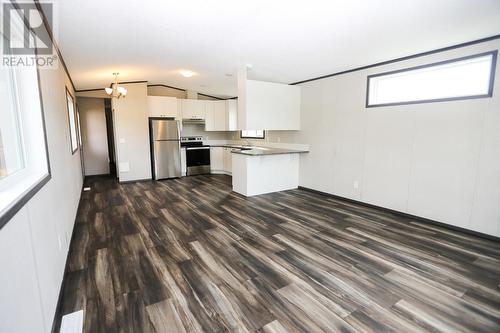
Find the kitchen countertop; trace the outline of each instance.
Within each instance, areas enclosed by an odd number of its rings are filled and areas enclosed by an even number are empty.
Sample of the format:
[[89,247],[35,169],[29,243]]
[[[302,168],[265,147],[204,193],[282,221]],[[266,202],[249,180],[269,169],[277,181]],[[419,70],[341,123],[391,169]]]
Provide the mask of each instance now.
[[233,150],[232,153],[245,155],[252,156],[261,156],[270,155],[285,154],[304,153],[308,153],[308,151],[306,150],[287,149],[279,148],[257,147],[255,147],[251,149],[237,150]]
[[231,148],[240,149],[245,147],[243,145],[233,144],[206,144],[209,145],[211,147],[216,147]]
[[285,154],[304,153],[308,153],[308,150],[293,149],[283,148],[265,147],[255,146],[250,146],[234,144],[207,144],[211,147],[233,148],[232,153],[245,155],[252,156],[261,156],[268,155]]

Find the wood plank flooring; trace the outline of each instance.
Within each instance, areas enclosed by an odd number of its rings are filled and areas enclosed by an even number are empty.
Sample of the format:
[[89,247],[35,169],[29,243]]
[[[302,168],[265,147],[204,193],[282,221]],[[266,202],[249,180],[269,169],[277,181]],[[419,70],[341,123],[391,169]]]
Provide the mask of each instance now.
[[58,319],[65,314],[84,309],[85,332],[364,332],[500,332],[500,243],[449,230],[302,190],[294,190],[247,198],[231,192],[231,178],[223,175],[204,175],[164,181],[121,184],[110,178],[87,178],[85,182],[92,190],[83,193],[78,213]]

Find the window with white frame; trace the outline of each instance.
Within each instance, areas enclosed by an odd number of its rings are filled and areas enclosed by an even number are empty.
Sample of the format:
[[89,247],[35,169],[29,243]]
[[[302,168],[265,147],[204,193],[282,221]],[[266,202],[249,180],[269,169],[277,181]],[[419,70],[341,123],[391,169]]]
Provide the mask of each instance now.
[[[50,175],[43,113],[41,101],[38,72],[37,67],[33,66],[21,66],[13,67],[2,65],[0,69],[0,229],[4,226],[17,211],[50,179]],[[0,36],[4,43],[8,41],[0,31]]]
[[372,107],[435,102],[486,97],[492,97],[494,76],[497,55],[496,51],[475,55],[421,66],[368,76],[366,107]]
[[265,137],[265,131],[263,130],[241,130],[240,137],[243,138],[260,139],[264,139]]
[[21,134],[21,130],[20,115],[18,111],[17,94],[15,90],[14,71],[10,68],[4,67],[0,69],[0,104],[2,107],[2,112],[0,112],[0,180],[5,178],[24,168],[24,151]]

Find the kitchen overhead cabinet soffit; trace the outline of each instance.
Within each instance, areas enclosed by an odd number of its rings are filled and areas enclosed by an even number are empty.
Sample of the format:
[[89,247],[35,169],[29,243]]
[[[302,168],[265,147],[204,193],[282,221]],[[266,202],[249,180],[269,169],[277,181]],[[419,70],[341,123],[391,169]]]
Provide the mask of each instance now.
[[266,82],[248,79],[246,69],[243,69],[238,72],[238,128],[244,130],[254,130],[258,129],[273,130],[300,130],[301,87],[299,86],[278,83]]

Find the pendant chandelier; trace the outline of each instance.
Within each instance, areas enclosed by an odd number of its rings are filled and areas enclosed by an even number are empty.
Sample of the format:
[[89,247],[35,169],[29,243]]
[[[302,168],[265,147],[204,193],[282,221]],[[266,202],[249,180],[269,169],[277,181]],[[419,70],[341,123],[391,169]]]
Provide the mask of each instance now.
[[127,91],[124,87],[120,87],[118,84],[118,77],[119,73],[114,73],[112,74],[116,77],[115,78],[114,84],[113,82],[110,87],[106,87],[105,90],[106,93],[113,98],[116,98],[125,97],[127,93]]

